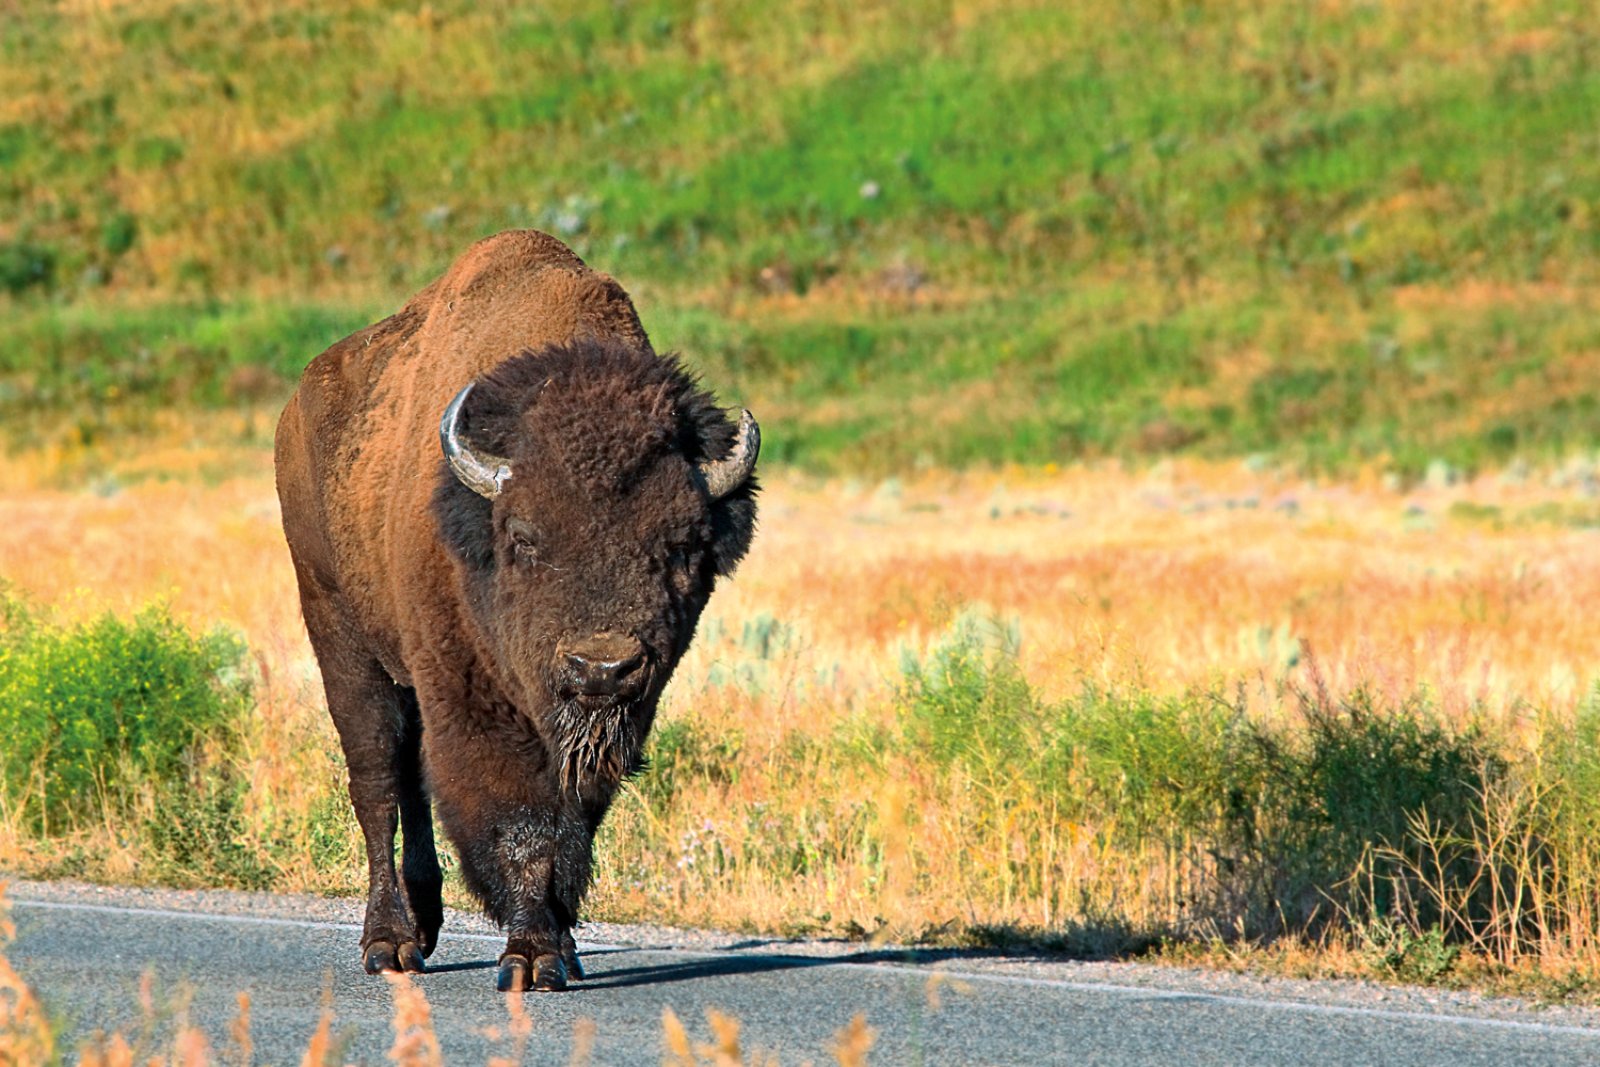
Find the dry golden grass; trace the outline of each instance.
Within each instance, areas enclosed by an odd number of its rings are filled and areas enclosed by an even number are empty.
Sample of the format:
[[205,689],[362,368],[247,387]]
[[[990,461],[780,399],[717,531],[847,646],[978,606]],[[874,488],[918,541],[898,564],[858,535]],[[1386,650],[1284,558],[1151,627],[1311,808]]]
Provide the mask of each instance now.
[[[1115,901],[1128,921],[1168,922],[1180,887],[1172,852],[1118,853],[1098,826],[1074,824],[1050,810],[1006,811],[974,781],[952,783],[907,760],[887,759],[872,773],[818,756],[848,722],[882,717],[900,681],[900,652],[926,648],[964,611],[1017,620],[1025,675],[1046,696],[1070,695],[1085,683],[1164,694],[1238,688],[1258,714],[1275,714],[1271,692],[1313,648],[1324,680],[1337,691],[1362,685],[1394,705],[1425,691],[1449,720],[1480,722],[1518,744],[1536,742],[1542,717],[1572,712],[1593,677],[1600,619],[1584,608],[1600,596],[1600,572],[1592,566],[1591,504],[1539,481],[1486,478],[1464,486],[1400,493],[1369,477],[1328,485],[1231,465],[1177,463],[1134,474],[1113,467],[927,475],[869,486],[777,473],[766,481],[761,535],[736,580],[720,590],[665,700],[664,722],[690,717],[712,734],[738,737],[724,781],[675,796],[669,817],[632,795],[616,808],[590,915],[784,929],[924,931],[976,923],[1049,928],[1086,920]],[[256,448],[170,449],[100,462],[128,484],[109,492],[52,487],[51,464],[24,457],[0,462],[7,521],[0,528],[0,577],[67,614],[129,609],[160,597],[197,625],[227,624],[244,632],[261,668],[257,709],[246,738],[249,819],[267,829],[343,802],[337,748],[301,624],[266,455]],[[280,888],[353,891],[361,884],[353,846],[333,868],[291,848],[271,860]],[[142,878],[140,852],[108,829],[94,841],[102,877]],[[0,826],[0,865],[49,870],[48,849]],[[765,866],[760,856],[777,840],[821,850],[801,875]],[[233,472],[214,481],[195,470]]]

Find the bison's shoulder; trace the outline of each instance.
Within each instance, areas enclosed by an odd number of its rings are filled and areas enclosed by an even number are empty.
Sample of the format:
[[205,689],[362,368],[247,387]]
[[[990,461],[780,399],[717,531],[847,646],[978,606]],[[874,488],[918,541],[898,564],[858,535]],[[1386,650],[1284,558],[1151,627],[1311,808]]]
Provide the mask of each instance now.
[[413,337],[425,321],[414,302],[401,311],[338,341],[310,362],[302,375],[297,392],[303,415],[311,427],[347,422],[352,407],[363,403],[373,383],[380,379],[385,366]]

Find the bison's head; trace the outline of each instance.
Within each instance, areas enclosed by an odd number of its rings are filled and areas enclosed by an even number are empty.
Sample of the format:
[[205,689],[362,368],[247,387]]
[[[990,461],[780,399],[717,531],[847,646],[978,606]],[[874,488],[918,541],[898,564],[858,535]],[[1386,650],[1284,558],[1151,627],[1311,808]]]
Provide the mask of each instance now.
[[758,431],[747,411],[736,427],[675,360],[614,343],[578,342],[518,355],[455,396],[440,423],[446,461],[433,504],[445,539],[462,566],[470,607],[500,674],[519,690],[515,700],[555,750],[564,782],[613,781],[634,769],[662,687],[688,644],[717,577],[730,574],[749,547],[754,528]]

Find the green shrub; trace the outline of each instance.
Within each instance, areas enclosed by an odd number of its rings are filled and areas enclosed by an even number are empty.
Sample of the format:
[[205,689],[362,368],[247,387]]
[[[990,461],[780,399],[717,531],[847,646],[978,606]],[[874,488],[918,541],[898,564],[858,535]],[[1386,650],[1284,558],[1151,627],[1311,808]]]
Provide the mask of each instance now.
[[1560,720],[1547,715],[1541,734],[1540,770],[1542,779],[1554,786],[1550,806],[1560,811],[1566,828],[1575,832],[1582,839],[1600,842],[1600,685],[1579,706],[1569,720]]
[[676,789],[697,784],[729,785],[737,780],[743,743],[742,735],[736,731],[714,731],[697,718],[683,717],[655,723],[647,743],[645,772],[635,779],[640,794],[654,807],[664,810],[669,804]]
[[1203,693],[1160,698],[1148,693],[1111,693],[1087,686],[1077,697],[1055,708],[1049,718],[1047,785],[1062,807],[1072,810],[1070,786],[1076,776],[1090,809],[1115,813],[1123,838],[1150,837],[1176,843],[1201,834],[1216,848],[1240,835],[1236,824],[1259,789],[1256,764],[1248,758],[1239,714]]
[[129,213],[118,211],[106,219],[100,231],[100,243],[103,250],[113,258],[122,256],[132,248],[138,236],[138,225],[136,217]]
[[143,819],[142,833],[150,848],[147,873],[163,884],[200,887],[226,885],[247,889],[268,889],[274,876],[257,841],[252,840],[245,823],[243,808],[245,781],[227,764],[205,770],[194,768],[180,779],[159,782],[152,812]]
[[1436,982],[1449,972],[1459,955],[1459,948],[1448,943],[1443,930],[1436,925],[1418,933],[1409,926],[1389,919],[1377,918],[1356,930],[1362,957],[1375,971],[1404,982],[1428,984]]
[[314,867],[320,870],[353,870],[364,864],[361,831],[348,796],[342,789],[331,789],[315,802],[300,831]]
[[243,642],[222,630],[196,636],[156,605],[126,620],[109,614],[73,625],[57,625],[37,614],[20,600],[0,589],[0,733],[7,741],[0,753],[0,798],[39,834],[59,833],[108,814],[127,815],[144,787],[166,800],[188,796],[202,746],[212,740],[225,750],[249,697]]
[[54,279],[57,257],[54,249],[46,246],[20,240],[9,242],[0,242],[0,289],[13,294],[19,294],[31,288],[49,286]]
[[[1422,910],[1414,884],[1422,853],[1469,834],[1481,815],[1486,787],[1504,773],[1506,764],[1489,739],[1473,728],[1449,729],[1426,700],[1417,695],[1394,707],[1379,707],[1369,693],[1359,689],[1337,700],[1320,691],[1296,693],[1301,728],[1255,731],[1263,783],[1255,825],[1263,888],[1290,927],[1303,927],[1329,918],[1332,912],[1405,917],[1420,934],[1445,918],[1434,909]],[[1481,880],[1484,872],[1468,856],[1428,871],[1451,898],[1471,896],[1464,888]]]
[[1026,679],[1016,658],[1021,640],[1016,626],[964,615],[925,658],[904,657],[898,701],[903,745],[945,770],[955,766],[1016,796],[1040,798],[1077,817],[1114,812],[1120,832],[1130,836],[1216,834],[1241,788],[1256,789],[1254,764],[1243,756],[1249,742],[1235,710],[1203,693],[1160,698],[1146,692],[1118,693],[1088,685],[1060,704],[1042,701]]
[[[1508,768],[1494,741],[1473,727],[1449,727],[1421,695],[1388,707],[1360,688],[1336,698],[1324,691],[1309,660],[1311,690],[1285,690],[1283,714],[1248,716],[1241,702],[1219,692],[1199,691],[1164,697],[1144,691],[1113,692],[1090,685],[1058,704],[1041,700],[1021,673],[1016,629],[963,617],[924,658],[907,657],[898,702],[899,742],[912,758],[981,783],[989,810],[972,818],[1007,827],[1022,810],[1046,811],[1094,828],[1108,846],[1131,856],[1163,856],[1180,867],[1172,884],[1174,907],[1181,896],[1186,920],[1210,920],[1213,928],[1255,936],[1318,931],[1329,923],[1369,914],[1404,922],[1417,939],[1445,923],[1448,909],[1464,930],[1482,907],[1485,865],[1465,850],[1440,844],[1466,839],[1482,822],[1485,796]],[[1580,738],[1565,758],[1575,766],[1589,749]],[[890,739],[860,736],[853,743],[887,749]]]
[[1016,660],[1020,637],[1016,627],[966,614],[955,621],[947,638],[930,651],[924,661],[908,653],[902,658],[903,682],[898,693],[905,742],[912,750],[923,753],[942,769],[958,763],[979,777],[1016,773],[1029,759],[1029,744],[1041,709]]

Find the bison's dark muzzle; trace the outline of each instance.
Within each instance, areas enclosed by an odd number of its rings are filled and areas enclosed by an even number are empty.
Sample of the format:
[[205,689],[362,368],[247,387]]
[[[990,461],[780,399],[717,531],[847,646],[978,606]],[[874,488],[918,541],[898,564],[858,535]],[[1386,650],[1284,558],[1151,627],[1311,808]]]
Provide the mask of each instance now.
[[607,697],[628,699],[637,696],[643,690],[648,673],[646,669],[647,658],[643,645],[633,636],[606,633],[586,638],[564,638],[558,643],[556,655],[559,684],[563,696]]

